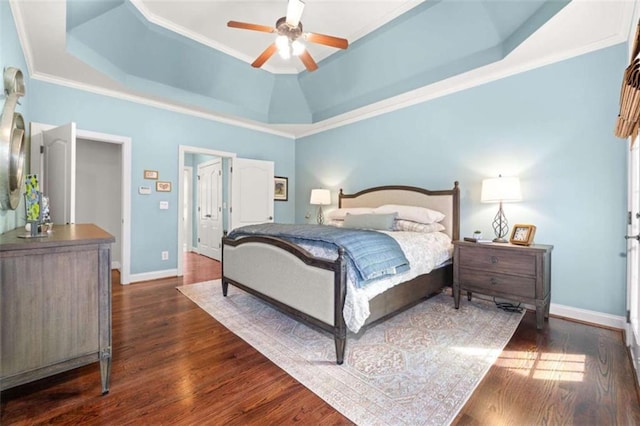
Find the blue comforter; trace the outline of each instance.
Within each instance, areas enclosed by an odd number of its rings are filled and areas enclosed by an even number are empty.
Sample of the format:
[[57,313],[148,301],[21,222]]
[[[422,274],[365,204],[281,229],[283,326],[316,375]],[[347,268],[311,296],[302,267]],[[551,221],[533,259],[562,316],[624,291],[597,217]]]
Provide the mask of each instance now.
[[347,229],[327,226],[304,224],[306,225],[296,225],[267,223],[263,224],[244,226],[234,230],[227,236],[234,239],[238,237],[252,235],[264,235],[278,237],[294,243],[302,243],[325,246],[329,245],[337,252],[338,247],[342,247],[345,251],[349,262],[357,271],[358,281],[355,286],[362,287],[369,281],[379,278],[408,270],[410,266],[400,246],[392,237],[380,232],[358,229]]

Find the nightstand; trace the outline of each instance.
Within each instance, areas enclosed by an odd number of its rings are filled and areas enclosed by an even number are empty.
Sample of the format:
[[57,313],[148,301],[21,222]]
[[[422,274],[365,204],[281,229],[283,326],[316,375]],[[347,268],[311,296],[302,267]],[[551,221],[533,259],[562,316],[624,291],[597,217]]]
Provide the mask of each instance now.
[[544,326],[544,318],[548,318],[550,302],[551,255],[553,245],[541,245],[521,246],[509,244],[491,243],[478,243],[462,241],[454,241],[454,271],[453,288],[455,309],[459,308],[461,290],[466,290],[468,299],[471,300],[472,291],[508,300],[535,305],[536,309],[536,323],[538,330]]

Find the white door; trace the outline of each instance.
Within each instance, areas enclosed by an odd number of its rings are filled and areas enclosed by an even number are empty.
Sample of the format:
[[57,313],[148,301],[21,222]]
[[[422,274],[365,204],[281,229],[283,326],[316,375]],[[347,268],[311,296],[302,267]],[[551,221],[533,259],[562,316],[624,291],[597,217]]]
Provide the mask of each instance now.
[[626,334],[627,338],[627,345],[629,346],[634,367],[638,372],[640,368],[640,257],[640,240],[632,237],[640,235],[640,140],[636,139],[634,146],[629,152],[628,179],[628,197],[629,211],[628,236],[628,253],[627,257],[628,261],[627,287],[628,291],[627,302],[628,318]]
[[222,163],[221,159],[218,159],[198,164],[198,249],[199,253],[217,260],[221,260],[222,218]]
[[231,185],[232,191],[231,195],[230,224],[230,230],[242,226],[261,223],[273,222],[274,212],[274,162],[237,158],[233,158],[231,170]]
[[60,224],[75,223],[76,163],[76,125],[74,122],[42,132],[43,136],[41,191],[49,198],[50,214],[53,223]]

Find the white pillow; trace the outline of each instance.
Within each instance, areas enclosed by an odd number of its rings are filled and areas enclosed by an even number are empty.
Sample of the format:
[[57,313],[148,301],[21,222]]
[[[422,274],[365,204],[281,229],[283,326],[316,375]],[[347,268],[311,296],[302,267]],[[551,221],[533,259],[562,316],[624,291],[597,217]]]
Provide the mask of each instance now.
[[405,231],[416,232],[429,233],[443,231],[446,229],[441,223],[435,223],[427,224],[404,220],[399,219],[395,221],[394,230],[399,231]]
[[369,207],[363,207],[361,208],[341,208],[333,210],[327,213],[327,217],[331,220],[344,220],[345,216],[348,214],[356,215],[361,214],[370,214],[374,213],[374,209]]
[[427,224],[439,222],[443,220],[445,215],[441,212],[422,207],[403,205],[385,205],[375,208],[374,213],[397,213],[397,219],[409,220],[410,221]]

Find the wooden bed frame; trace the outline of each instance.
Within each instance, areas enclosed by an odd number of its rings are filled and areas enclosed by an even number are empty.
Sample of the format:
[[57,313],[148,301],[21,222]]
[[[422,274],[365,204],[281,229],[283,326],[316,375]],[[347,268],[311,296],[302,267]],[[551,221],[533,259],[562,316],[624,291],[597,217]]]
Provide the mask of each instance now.
[[[339,250],[338,258],[334,261],[317,258],[296,245],[275,237],[251,236],[234,240],[223,237],[222,264],[222,295],[227,296],[229,283],[270,303],[275,307],[308,325],[315,326],[332,334],[335,342],[337,363],[342,365],[344,358],[347,329],[343,315],[346,292],[346,263],[343,249]],[[384,186],[367,189],[353,194],[344,194],[340,189],[339,208],[376,207],[386,204],[394,204],[420,206],[443,212],[446,218],[441,222],[445,227],[445,232],[454,240],[459,239],[459,188],[457,180],[450,190],[430,190],[408,186]],[[452,265],[448,264],[433,271],[397,285],[370,300],[370,315],[362,330],[402,311],[439,292],[445,286],[452,284]]]

